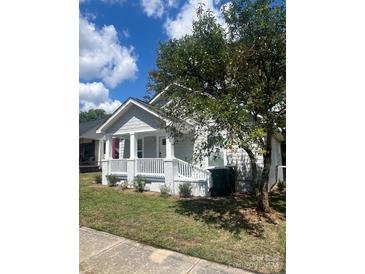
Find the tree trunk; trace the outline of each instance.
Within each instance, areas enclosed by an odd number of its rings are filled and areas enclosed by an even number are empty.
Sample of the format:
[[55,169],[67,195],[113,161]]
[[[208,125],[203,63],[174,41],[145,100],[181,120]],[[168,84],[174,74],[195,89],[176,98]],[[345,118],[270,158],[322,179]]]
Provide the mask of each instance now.
[[271,134],[267,134],[265,145],[264,162],[264,166],[260,181],[258,188],[257,205],[257,210],[261,212],[269,212],[270,210],[268,192],[268,186],[269,174],[271,166]]

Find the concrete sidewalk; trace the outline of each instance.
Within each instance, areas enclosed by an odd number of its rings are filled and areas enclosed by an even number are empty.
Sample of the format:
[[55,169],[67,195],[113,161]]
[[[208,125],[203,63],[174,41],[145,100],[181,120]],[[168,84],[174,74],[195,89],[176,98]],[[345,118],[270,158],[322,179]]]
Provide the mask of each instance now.
[[151,247],[125,238],[94,230],[89,228],[81,227],[79,231],[80,233],[80,256],[80,273],[151,273],[205,273],[209,274],[216,273],[245,273],[247,274],[251,272],[207,261],[168,250]]

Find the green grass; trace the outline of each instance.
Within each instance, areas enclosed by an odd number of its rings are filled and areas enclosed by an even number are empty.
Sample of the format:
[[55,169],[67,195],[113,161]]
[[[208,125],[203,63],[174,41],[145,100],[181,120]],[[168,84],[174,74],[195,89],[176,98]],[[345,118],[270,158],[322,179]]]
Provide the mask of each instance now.
[[[285,272],[285,219],[276,224],[257,219],[241,212],[254,212],[255,202],[254,197],[204,198],[180,199],[173,197],[165,198],[147,193],[139,193],[131,191],[120,191],[118,187],[112,188],[93,184],[95,173],[80,174],[80,225],[122,236],[142,242],[153,246],[165,248],[213,261],[262,273],[280,273]],[[277,195],[270,198],[271,205],[278,216],[285,216],[285,197]]]

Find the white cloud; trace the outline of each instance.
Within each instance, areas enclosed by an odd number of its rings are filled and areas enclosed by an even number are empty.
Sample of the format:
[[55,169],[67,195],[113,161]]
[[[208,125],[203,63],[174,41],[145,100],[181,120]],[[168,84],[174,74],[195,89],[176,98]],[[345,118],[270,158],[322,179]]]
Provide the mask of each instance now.
[[177,5],[178,0],[167,0],[167,5],[170,7],[176,7]]
[[80,109],[83,111],[87,111],[91,109],[101,109],[105,110],[105,112],[109,114],[114,112],[121,104],[122,103],[118,100],[112,100],[105,102],[98,105],[88,102],[84,103],[82,108]]
[[81,105],[81,111],[87,111],[91,109],[104,109],[107,113],[111,113],[122,104],[119,100],[113,100],[109,98],[109,90],[100,82],[94,82],[90,83],[79,83],[79,98]]
[[126,29],[122,31],[122,33],[125,38],[129,38],[130,36],[128,29]]
[[109,90],[100,82],[94,82],[92,83],[79,83],[79,98],[81,102],[91,102],[95,104],[99,104],[108,100],[109,94]]
[[162,17],[162,16],[164,12],[164,5],[162,0],[140,0],[140,3],[143,8],[144,12],[150,17],[158,17],[158,18]]
[[213,13],[217,19],[218,23],[225,27],[226,24],[224,20],[222,12],[217,8],[215,6],[213,0],[188,0],[182,7],[180,11],[177,15],[175,19],[167,18],[167,19],[164,25],[167,34],[170,38],[174,38],[178,39],[183,37],[184,35],[192,33],[192,24],[197,18],[196,11],[200,3],[204,4],[204,9],[210,9]]
[[95,80],[101,81],[107,86],[111,88],[115,87],[121,82],[128,79],[134,79],[138,70],[136,62],[137,58],[134,53],[133,47],[128,48],[121,45],[118,36],[116,29],[113,25],[105,26],[99,29],[86,18],[80,16],[79,21],[79,75],[81,79],[86,81]]

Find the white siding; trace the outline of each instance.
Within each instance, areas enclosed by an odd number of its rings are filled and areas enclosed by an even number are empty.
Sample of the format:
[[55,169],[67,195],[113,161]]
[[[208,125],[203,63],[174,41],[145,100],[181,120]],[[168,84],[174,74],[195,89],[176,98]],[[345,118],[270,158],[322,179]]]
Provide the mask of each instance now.
[[124,147],[124,151],[123,158],[126,159],[130,157],[130,139],[128,138],[125,139]]
[[191,136],[189,135],[184,134],[182,137],[183,138],[176,139],[175,146],[174,144],[175,153],[175,157],[187,162],[192,163],[194,145],[192,141],[191,140]]
[[145,137],[144,138],[144,158],[156,158],[156,136],[147,136]]
[[[251,173],[250,160],[246,152],[242,149],[235,150],[226,150],[226,162],[228,166],[233,166],[236,171],[236,191],[247,191],[251,190],[251,186],[252,178]],[[272,139],[272,159],[271,166],[269,174],[269,190],[276,181],[276,170],[278,165],[282,165],[281,153],[281,149],[280,142],[273,138]],[[258,172],[260,177],[261,172],[263,168],[263,158],[261,155],[257,155]]]
[[[247,153],[242,149],[232,149],[225,151],[226,163],[227,166],[231,166],[235,169],[236,173],[236,191],[251,191],[251,185],[252,179],[251,172],[250,159]],[[257,156],[258,160],[258,166],[259,172],[263,165],[262,156]]]
[[272,159],[271,163],[271,167],[269,175],[269,189],[276,183],[277,175],[277,167],[278,165],[282,165],[281,144],[274,138],[272,138],[272,144],[271,142],[272,147],[272,151],[271,158]]
[[140,131],[146,131],[159,129],[164,127],[163,121],[145,110],[138,107],[138,106],[133,105],[129,107],[123,115],[115,121],[113,123],[106,131],[108,133],[112,133],[123,134],[131,132]]

